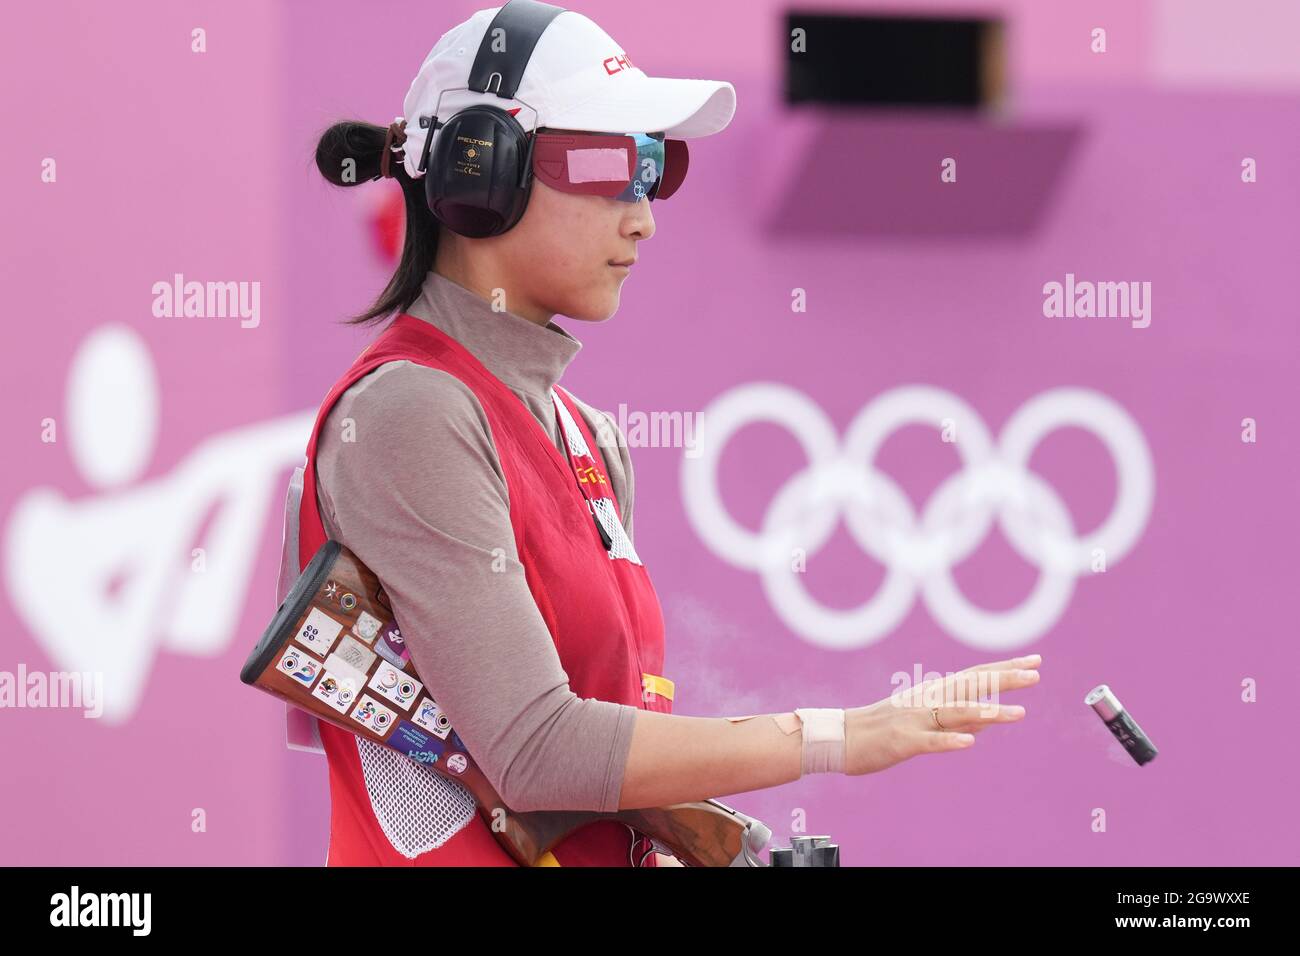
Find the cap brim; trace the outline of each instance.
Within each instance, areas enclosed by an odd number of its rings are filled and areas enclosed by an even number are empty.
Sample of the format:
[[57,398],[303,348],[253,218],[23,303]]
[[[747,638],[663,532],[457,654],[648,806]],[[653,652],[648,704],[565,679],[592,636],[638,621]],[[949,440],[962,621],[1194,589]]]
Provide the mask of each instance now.
[[727,81],[651,77],[631,75],[623,78],[629,82],[611,82],[609,92],[581,103],[561,113],[543,118],[549,127],[597,132],[663,132],[670,138],[684,139],[708,136],[724,130],[734,114],[736,102],[734,87]]

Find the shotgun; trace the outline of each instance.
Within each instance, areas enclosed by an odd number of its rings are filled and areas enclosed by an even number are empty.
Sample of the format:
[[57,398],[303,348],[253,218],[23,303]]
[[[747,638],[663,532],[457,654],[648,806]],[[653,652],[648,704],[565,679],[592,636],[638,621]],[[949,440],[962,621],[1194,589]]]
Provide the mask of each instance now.
[[591,811],[537,811],[518,813],[509,809],[467,751],[462,740],[419,678],[395,623],[390,604],[376,575],[340,542],[329,540],[318,550],[292,586],[241,670],[240,680],[350,732],[392,748],[463,785],[475,797],[477,809],[503,848],[521,865],[530,866],[573,831],[598,820],[616,820],[646,835],[663,850],[690,866],[767,866],[758,856],[772,835],[767,826],[713,799],[669,806],[602,813]]

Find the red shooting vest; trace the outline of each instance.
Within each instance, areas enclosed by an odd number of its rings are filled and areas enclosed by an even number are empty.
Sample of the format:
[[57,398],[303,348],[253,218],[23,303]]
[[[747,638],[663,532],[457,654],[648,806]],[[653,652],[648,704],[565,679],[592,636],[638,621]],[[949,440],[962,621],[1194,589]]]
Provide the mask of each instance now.
[[[319,409],[307,448],[300,513],[298,568],[300,572],[327,539],[317,505],[315,456],[320,429],[334,403],[353,383],[383,363],[402,359],[450,373],[472,390],[485,411],[506,480],[511,521],[526,580],[553,639],[571,687],[577,695],[671,713],[671,684],[662,677],[665,630],[658,600],[645,565],[614,556],[605,547],[581,488],[593,499],[607,498],[617,517],[617,507],[595,441],[571,396],[561,389],[555,390],[579,426],[592,455],[569,460],[554,444],[525,404],[455,339],[425,320],[404,314],[395,319],[361,354],[331,389]],[[515,865],[479,814],[444,843],[410,860],[396,850],[383,833],[368,797],[355,735],[321,721],[318,729],[328,761],[332,808],[328,865]],[[553,860],[562,865],[628,866],[631,849],[638,861],[651,844],[621,823],[602,820],[583,827],[552,848]]]

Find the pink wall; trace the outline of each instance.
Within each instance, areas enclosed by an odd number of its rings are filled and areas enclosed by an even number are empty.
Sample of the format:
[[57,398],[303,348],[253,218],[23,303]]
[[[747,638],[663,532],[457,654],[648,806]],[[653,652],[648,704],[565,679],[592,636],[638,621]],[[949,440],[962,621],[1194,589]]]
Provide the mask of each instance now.
[[[944,10],[1003,11],[1011,23],[1013,108],[996,126],[951,116],[877,118],[780,108],[777,3],[661,4],[650,19],[624,4],[582,5],[650,73],[731,79],[740,105],[729,130],[697,145],[681,197],[665,205],[617,316],[596,328],[560,319],[586,346],[565,384],[605,409],[698,411],[743,385],[778,382],[801,392],[841,437],[861,408],[905,386],[928,385],[962,399],[994,437],[1033,398],[1063,386],[1090,390],[1122,408],[1153,460],[1152,505],[1130,549],[1103,574],[1079,575],[1057,617],[1006,650],[1045,655],[1043,685],[1025,695],[1026,723],[982,735],[973,752],[913,761],[878,777],[809,779],[774,790],[725,798],[788,838],[793,814],[838,839],[847,864],[1294,864],[1296,771],[1276,680],[1298,664],[1280,596],[1293,590],[1297,453],[1287,437],[1298,341],[1289,276],[1296,246],[1296,74],[1274,44],[1293,19],[1287,4],[1252,4],[1249,18],[1198,2],[1176,19],[1169,3],[1021,3],[941,5]],[[336,118],[391,119],[428,47],[479,4],[376,5],[357,18],[337,4],[136,4],[128,16],[92,3],[29,7],[0,41],[9,129],[25,131],[0,157],[7,215],[0,264],[22,355],[2,384],[10,465],[0,477],[1,671],[105,667],[118,718],[85,719],[74,709],[0,709],[0,740],[20,785],[1,796],[0,863],[320,863],[329,809],[323,759],[284,750],[280,706],[237,683],[237,669],[274,608],[279,502],[301,422],[366,338],[334,323],[369,302],[389,273],[368,232],[383,183],[341,193],[324,186],[309,161],[316,133]],[[682,448],[635,448],[637,543],[663,600],[678,713],[709,715],[863,704],[887,695],[894,671],[947,670],[995,657],[918,595],[883,633],[836,651],[792,627],[754,573],[717,554],[686,510]],[[1030,461],[1084,534],[1103,524],[1117,494],[1117,471],[1099,437],[1065,427],[1046,437]],[[723,458],[718,485],[735,519],[753,530],[803,459],[791,435],[765,423],[739,433]],[[1065,277],[1152,282],[1153,323],[1043,318],[1041,286]],[[1022,604],[1038,575],[995,528],[953,573],[967,598],[999,617]],[[151,286],[180,272],[190,279],[261,282],[260,321],[154,317]],[[885,574],[840,524],[801,582],[825,607],[849,609],[872,597]],[[891,432],[876,461],[920,512],[958,466],[930,428]],[[1081,703],[1084,693],[1108,681],[1162,750],[1154,764],[1137,768]],[[1104,60],[1087,53],[1087,30],[1106,25],[1113,50]],[[932,173],[945,154],[958,158],[959,182],[941,187]],[[1244,156],[1258,160],[1259,182],[1239,182]],[[1242,418],[1258,419],[1259,442],[1240,442]],[[207,53],[189,51],[193,27],[207,29]],[[1240,702],[1245,678],[1259,681],[1259,703]],[[789,311],[794,287],[807,289],[808,312]],[[57,183],[40,182],[43,158],[57,159]],[[57,419],[59,441],[40,441],[43,418]],[[1108,832],[1089,829],[1096,807],[1107,809]],[[191,548],[204,547],[207,569],[196,579]],[[191,831],[193,809],[206,811],[207,832]]]
[[[282,267],[276,182],[275,65],[284,40],[281,21],[269,4],[149,4],[124,8],[77,2],[11,10],[2,41],[6,127],[20,132],[0,154],[6,213],[2,264],[14,358],[3,387],[8,465],[0,476],[0,514],[4,514],[6,594],[1,607],[0,671],[79,669],[107,654],[134,659],[105,683],[110,696],[142,673],[147,681],[127,720],[113,724],[70,710],[0,710],[0,729],[13,785],[5,789],[0,858],[11,863],[270,863],[284,858],[273,807],[286,782],[283,749],[268,718],[273,708],[243,692],[235,677],[240,650],[270,610],[278,530],[263,518],[251,564],[223,600],[239,609],[232,626],[197,654],[167,651],[189,625],[168,620],[190,567],[190,542],[167,551],[165,530],[215,498],[200,492],[194,507],[171,506],[165,498],[182,463],[210,438],[281,413],[278,381],[285,373],[279,329],[286,304],[276,278]],[[67,398],[71,360],[88,336],[114,322],[148,350],[160,401],[112,406],[138,379],[115,380],[111,367],[98,404],[104,418],[81,426],[139,433],[123,418],[133,409],[158,420],[155,438],[108,484],[96,487],[75,464],[73,433],[78,427]],[[151,285],[178,272],[199,280],[262,281],[261,324],[248,329],[229,319],[153,318]],[[16,515],[41,490],[63,502],[20,548],[14,541]],[[116,553],[132,570],[108,593],[98,568]],[[41,633],[14,608],[20,587],[46,617]],[[191,53],[190,30],[199,25],[207,30],[207,53]],[[58,442],[41,442],[41,419],[56,418]],[[192,809],[207,811],[207,833],[191,832]],[[41,182],[42,159],[56,159],[56,182]],[[225,557],[208,541],[213,581]],[[20,568],[32,569],[38,584],[15,583]],[[33,570],[52,553],[58,561],[45,575]]]

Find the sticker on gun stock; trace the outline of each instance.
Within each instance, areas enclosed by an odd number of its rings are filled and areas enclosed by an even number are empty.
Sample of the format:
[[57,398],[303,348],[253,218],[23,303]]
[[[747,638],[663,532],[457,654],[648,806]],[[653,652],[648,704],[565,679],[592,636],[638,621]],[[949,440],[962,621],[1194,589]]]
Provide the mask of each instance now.
[[389,621],[382,631],[382,635],[374,646],[379,655],[399,669],[404,667],[410,658],[398,626],[395,621]]
[[376,654],[350,636],[344,635],[341,639],[333,655],[363,674],[368,673],[376,658]]
[[381,736],[386,734],[392,727],[396,718],[395,713],[366,694],[362,694],[358,704],[351,714],[351,718]]
[[356,691],[360,691],[366,683],[367,677],[366,672],[358,670],[335,653],[326,658],[324,665],[326,670],[340,680],[348,680]]
[[344,625],[318,608],[313,607],[307,618],[295,636],[295,640],[322,658],[329,652]]
[[400,721],[386,745],[395,748],[421,763],[429,764],[436,763],[446,747],[443,742],[419,729],[407,721]]
[[431,697],[424,697],[419,702],[415,713],[412,718],[416,724],[432,733],[442,740],[446,739],[452,730],[450,720]]
[[327,667],[322,678],[311,694],[324,701],[341,713],[345,713],[354,701],[360,685],[353,678],[339,675],[332,671]]
[[369,687],[377,691],[390,701],[405,710],[409,710],[419,692],[423,689],[422,683],[391,664],[385,661],[377,669],[369,682]]
[[352,633],[358,637],[368,645],[373,643],[381,628],[383,622],[363,610],[359,615],[357,620],[352,627]]
[[300,648],[291,645],[284,653],[277,665],[278,669],[306,687],[310,687],[320,673],[323,663]]

